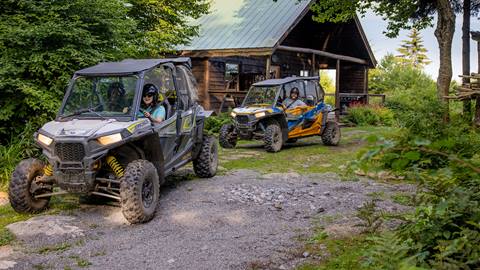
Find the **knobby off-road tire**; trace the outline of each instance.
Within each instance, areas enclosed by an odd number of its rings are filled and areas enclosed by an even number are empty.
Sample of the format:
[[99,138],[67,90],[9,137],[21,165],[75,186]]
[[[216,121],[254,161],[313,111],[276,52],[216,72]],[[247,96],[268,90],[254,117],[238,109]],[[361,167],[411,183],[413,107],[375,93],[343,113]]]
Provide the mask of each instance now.
[[121,178],[120,187],[121,206],[124,217],[132,224],[147,222],[153,218],[158,204],[160,188],[159,179],[155,166],[147,160],[136,160],[129,163],[126,168],[124,176]]
[[32,181],[38,176],[42,176],[43,174],[44,163],[38,159],[30,158],[31,159],[22,160],[16,167],[12,175],[9,185],[9,190],[8,192],[10,204],[15,211],[21,213],[37,213],[45,210],[48,206],[50,199],[50,197],[35,199],[33,194],[30,191]]
[[237,136],[235,133],[235,129],[234,125],[230,124],[223,124],[219,132],[219,141],[220,145],[224,148],[230,149],[235,147],[237,142]]
[[218,147],[216,141],[213,137],[208,136],[204,136],[203,143],[202,141],[201,149],[196,159],[193,160],[193,164],[194,170],[197,176],[201,178],[209,178],[215,176],[217,171],[218,163]]
[[339,123],[337,123],[333,121],[328,121],[326,124],[325,129],[322,135],[321,134],[322,141],[324,145],[333,146],[335,146],[339,144],[341,136],[340,128],[338,124]]
[[280,125],[275,121],[273,121],[268,123],[266,129],[264,133],[264,146],[267,152],[277,152],[281,150],[283,143],[283,136],[282,131]]

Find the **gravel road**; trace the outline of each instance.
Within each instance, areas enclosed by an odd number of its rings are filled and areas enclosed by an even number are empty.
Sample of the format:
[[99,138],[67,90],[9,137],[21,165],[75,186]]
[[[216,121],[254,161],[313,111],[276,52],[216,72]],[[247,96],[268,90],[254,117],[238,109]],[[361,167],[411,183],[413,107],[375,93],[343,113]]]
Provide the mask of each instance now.
[[[83,267],[90,269],[248,269],[258,265],[270,269],[290,269],[302,261],[302,243],[298,241],[299,237],[308,235],[312,226],[328,216],[351,223],[356,209],[369,199],[371,193],[391,194],[395,192],[411,192],[413,187],[409,185],[387,185],[368,180],[354,181],[342,181],[334,174],[319,174],[303,176],[295,173],[262,175],[251,170],[241,170],[209,179],[176,182],[162,190],[160,205],[155,218],[149,223],[131,226],[126,223],[119,208],[111,206],[94,206],[84,205],[70,213],[56,216],[38,216],[24,223],[17,223],[9,227],[17,236],[18,241],[11,247],[0,248],[0,269],[77,269]],[[401,211],[405,208],[386,199],[378,203],[384,211]]]

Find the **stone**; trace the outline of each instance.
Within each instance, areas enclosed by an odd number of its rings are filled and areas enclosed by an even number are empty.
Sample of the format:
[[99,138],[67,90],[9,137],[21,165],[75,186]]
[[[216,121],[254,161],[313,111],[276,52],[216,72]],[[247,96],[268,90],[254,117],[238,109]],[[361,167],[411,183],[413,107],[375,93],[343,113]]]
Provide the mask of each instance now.
[[310,253],[306,251],[301,255],[305,258],[306,258],[310,256]]
[[321,207],[317,209],[317,213],[320,213],[325,212],[325,209]]
[[327,192],[322,193],[326,196],[329,196],[330,194],[331,193],[327,191]]
[[26,221],[18,222],[8,225],[7,228],[14,234],[19,238],[32,237],[42,234],[49,236],[55,236],[68,235],[71,237],[75,237],[84,236],[83,230],[78,227],[73,225],[78,223],[75,217],[63,216],[54,216],[49,215],[43,216],[34,217]]
[[173,259],[170,259],[166,262],[170,264],[171,264],[175,262],[175,259],[171,258]]
[[278,210],[282,210],[283,208],[282,204],[278,202],[274,204],[274,207]]

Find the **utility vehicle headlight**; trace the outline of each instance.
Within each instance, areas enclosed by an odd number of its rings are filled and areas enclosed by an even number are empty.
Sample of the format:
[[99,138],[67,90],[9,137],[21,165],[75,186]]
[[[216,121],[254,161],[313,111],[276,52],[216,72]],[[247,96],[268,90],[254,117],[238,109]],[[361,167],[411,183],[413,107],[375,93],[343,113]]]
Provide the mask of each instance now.
[[38,134],[37,138],[38,140],[39,141],[45,145],[48,146],[53,142],[53,139],[46,136],[42,134]]
[[97,140],[98,142],[103,145],[107,145],[112,144],[118,142],[122,140],[122,137],[120,133],[110,135],[101,137],[100,136]]
[[231,112],[230,116],[234,118],[235,118],[237,114],[235,112]]
[[266,114],[265,112],[258,112],[260,113],[255,113],[255,117],[258,118],[264,117]]

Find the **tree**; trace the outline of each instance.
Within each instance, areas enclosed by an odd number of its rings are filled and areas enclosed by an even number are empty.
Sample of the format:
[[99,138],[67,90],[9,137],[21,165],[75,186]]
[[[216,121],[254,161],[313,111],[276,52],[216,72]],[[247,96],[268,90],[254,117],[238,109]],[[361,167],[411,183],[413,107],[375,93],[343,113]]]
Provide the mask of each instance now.
[[423,41],[418,30],[415,28],[413,28],[408,36],[409,40],[403,40],[400,48],[397,50],[400,54],[398,57],[406,63],[416,68],[422,68],[426,65],[430,64],[431,62],[426,54],[427,50],[423,45]]
[[401,1],[387,0],[324,0],[320,1],[316,1],[312,8],[316,14],[314,19],[320,22],[328,21],[339,22],[343,22],[353,18],[358,10],[363,15],[369,8],[386,19],[388,23],[386,35],[390,37],[394,37],[398,35],[400,29],[410,29],[414,27],[418,29],[422,29],[432,24],[434,14],[437,13],[437,23],[435,34],[439,46],[440,56],[440,66],[437,81],[437,94],[439,98],[444,101],[445,109],[445,120],[448,120],[448,102],[444,97],[449,94],[450,84],[452,76],[452,68],[451,57],[452,41],[455,28],[455,15],[454,11],[459,9],[460,3],[456,0],[405,0]]
[[195,18],[208,11],[208,5],[205,0],[155,0],[133,0],[129,3],[119,0],[49,0],[39,1],[17,0],[3,0],[0,16],[0,109],[0,144],[4,144],[21,133],[27,124],[31,124],[34,129],[54,116],[58,108],[66,86],[74,71],[107,60],[116,60],[128,57],[159,57],[162,53],[172,50],[173,46],[187,42],[191,36],[197,34],[197,27],[186,24],[191,16]]

